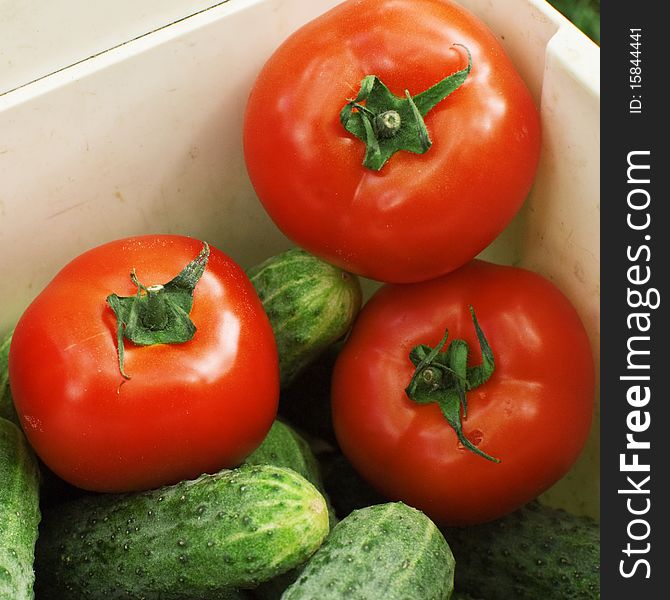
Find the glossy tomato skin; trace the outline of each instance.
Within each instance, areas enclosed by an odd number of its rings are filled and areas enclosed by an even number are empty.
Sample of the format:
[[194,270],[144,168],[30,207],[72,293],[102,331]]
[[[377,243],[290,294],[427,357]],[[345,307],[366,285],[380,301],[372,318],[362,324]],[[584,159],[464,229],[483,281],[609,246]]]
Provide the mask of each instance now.
[[[407,285],[388,285],[381,288],[364,307],[337,362],[332,383],[332,408],[336,435],[344,453],[363,476],[388,498],[399,499],[428,513],[435,521],[446,524],[472,524],[500,517],[538,496],[567,472],[581,452],[590,428],[594,396],[594,367],[588,338],[575,310],[551,282],[528,271],[474,260],[455,272],[432,281]],[[497,368],[487,382],[468,393],[468,411],[463,423],[464,434],[485,452],[501,460],[497,465],[463,448],[435,404],[417,405],[404,394],[414,369],[407,355],[413,347],[421,343],[435,346],[448,328],[451,338],[465,338],[471,349],[470,365],[481,363],[481,355],[468,308],[471,303],[493,351]]]
[[[260,73],[249,97],[244,124],[244,150],[249,176],[268,214],[285,234],[303,248],[347,270],[384,282],[409,282],[425,280],[450,271],[470,260],[493,240],[517,212],[530,189],[536,170],[540,149],[540,120],[530,94],[496,38],[478,19],[448,0],[349,0],[298,30],[271,56]],[[414,96],[467,65],[466,51],[455,44],[466,45],[472,55],[472,70],[464,84],[426,115],[425,122],[434,145],[423,155],[398,151],[378,173],[362,166],[364,144],[345,130],[338,119],[345,102],[357,94],[362,77],[376,74],[396,96],[403,96],[406,89]]]
[[195,289],[191,318],[198,330],[188,343],[139,346],[125,340],[125,368],[130,380],[121,378],[116,351],[116,320],[105,298],[112,293],[129,296],[137,292],[128,275],[134,268],[142,284],[166,283],[181,271],[202,250],[203,242],[180,236],[154,235],[117,240],[87,251],[65,266],[29,306],[16,326],[10,351],[9,370],[13,397],[27,437],[42,460],[63,479],[84,489],[112,492],[148,489],[236,465],[260,444],[275,418],[278,399],[278,360],[272,330],[260,302],[243,270],[222,252],[212,247],[207,267]]

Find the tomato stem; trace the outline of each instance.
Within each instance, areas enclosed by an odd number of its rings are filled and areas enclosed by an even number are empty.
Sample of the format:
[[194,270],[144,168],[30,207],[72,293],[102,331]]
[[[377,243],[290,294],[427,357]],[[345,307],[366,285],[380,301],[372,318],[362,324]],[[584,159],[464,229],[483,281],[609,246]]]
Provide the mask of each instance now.
[[373,126],[374,131],[378,138],[386,138],[393,137],[398,131],[402,122],[401,118],[398,112],[394,110],[388,110],[374,117]]
[[143,309],[141,319],[144,326],[148,329],[155,331],[163,330],[167,327],[169,320],[168,313],[163,296],[164,286],[159,284],[146,287],[146,301],[143,305]]
[[106,300],[117,317],[117,351],[120,373],[126,379],[130,378],[126,373],[124,367],[124,338],[140,345],[152,345],[162,343],[183,343],[191,340],[196,332],[196,328],[189,316],[193,301],[193,292],[206,267],[210,252],[209,246],[203,242],[203,247],[197,258],[189,263],[179,274],[166,284],[155,284],[147,287],[139,281],[134,270],[130,275],[130,280],[138,287],[135,296],[123,297],[111,293]]
[[482,354],[482,364],[468,368],[469,346],[465,340],[455,338],[443,352],[449,335],[447,330],[441,341],[433,348],[422,344],[413,348],[409,356],[416,369],[405,391],[409,398],[419,404],[437,403],[445,419],[455,432],[461,444],[474,453],[496,463],[501,461],[489,455],[472,443],[465,435],[462,428],[462,419],[467,417],[467,392],[486,382],[491,376],[495,368],[493,352],[477,320],[474,309],[471,305],[469,308]]
[[395,96],[376,75],[368,75],[361,82],[358,95],[348,100],[340,112],[340,120],[345,129],[366,143],[366,152],[363,162],[364,166],[378,172],[395,152],[402,150],[420,154],[424,153],[433,145],[423,119],[429,111],[463,84],[472,68],[472,58],[468,49],[460,44],[453,44],[465,49],[468,59],[466,67],[448,76],[425,91],[413,96],[405,89],[404,98]]

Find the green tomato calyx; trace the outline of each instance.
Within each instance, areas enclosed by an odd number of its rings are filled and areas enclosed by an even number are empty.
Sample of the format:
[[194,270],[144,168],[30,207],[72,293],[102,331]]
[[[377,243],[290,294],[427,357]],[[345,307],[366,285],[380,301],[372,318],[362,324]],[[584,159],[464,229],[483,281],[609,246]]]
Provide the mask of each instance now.
[[472,68],[472,58],[469,50],[460,44],[453,44],[464,48],[468,57],[468,63],[466,67],[448,76],[425,91],[413,96],[406,90],[403,98],[394,95],[376,75],[368,75],[361,81],[359,93],[355,98],[349,99],[340,112],[340,121],[346,130],[363,141],[367,145],[363,165],[372,170],[379,171],[395,152],[403,150],[422,155],[431,147],[432,143],[424,121],[426,114],[435,106],[463,84]]
[[166,284],[144,285],[139,281],[134,270],[129,277],[138,289],[134,296],[122,297],[112,293],[105,299],[116,315],[117,323],[117,350],[120,374],[126,379],[130,379],[124,368],[124,338],[138,345],[146,345],[187,342],[193,338],[196,328],[189,316],[193,302],[193,292],[205,269],[210,253],[210,249],[207,243],[203,243],[203,247],[198,256],[185,267],[179,274]]
[[443,351],[448,339],[448,330],[435,348],[421,344],[411,350],[409,357],[416,368],[411,380],[405,391],[408,397],[418,404],[438,403],[443,415],[456,434],[460,443],[469,450],[493,462],[499,463],[500,460],[487,454],[470,441],[465,435],[462,428],[462,418],[467,417],[467,392],[486,382],[494,372],[495,364],[492,350],[477,320],[474,309],[470,306],[470,311],[482,354],[482,364],[468,367],[469,346],[465,340],[459,339],[452,340],[447,349]]

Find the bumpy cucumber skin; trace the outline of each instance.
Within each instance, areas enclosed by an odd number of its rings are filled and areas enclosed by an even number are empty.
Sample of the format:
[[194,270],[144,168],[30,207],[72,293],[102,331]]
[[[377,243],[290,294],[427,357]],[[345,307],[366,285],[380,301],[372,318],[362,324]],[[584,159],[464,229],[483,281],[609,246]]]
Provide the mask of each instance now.
[[311,363],[327,348],[348,332],[361,306],[362,291],[357,277],[315,257],[300,248],[294,248],[275,256],[248,270],[247,274],[252,282],[269,318],[274,332],[278,350],[281,387],[287,387],[307,365]]
[[443,530],[456,558],[456,586],[474,596],[499,600],[593,600],[600,597],[599,588],[600,554],[598,523],[591,518],[577,516],[533,502],[525,507],[501,519],[481,525]]
[[[329,515],[329,524],[332,529],[337,523],[336,517],[324,488],[318,462],[306,440],[287,424],[277,420],[273,424],[268,434],[261,445],[245,460],[245,464],[268,464],[292,469],[307,479],[323,494],[327,504]],[[299,567],[261,584],[254,592],[254,596],[262,600],[277,600],[283,592],[297,577],[299,572]]]
[[13,423],[0,417],[0,600],[24,600],[33,598],[34,573],[33,568],[35,546],[40,518],[39,501],[39,472],[36,459],[22,431]]
[[306,564],[298,579],[282,595],[282,600],[380,600],[448,600],[453,590],[454,558],[444,537],[430,519],[420,512],[401,503],[386,503],[365,508],[352,513],[335,527],[323,545]]
[[322,491],[323,487],[319,466],[307,442],[294,430],[286,424],[276,420],[260,446],[250,455],[246,458],[244,464],[249,465],[272,465],[289,468],[301,475]]
[[312,484],[292,470],[271,466],[243,466],[157,490],[125,495],[96,495],[68,503],[45,515],[37,552],[37,589],[40,600],[69,598],[94,599],[199,600],[226,597],[232,588],[250,588],[304,562],[321,544],[329,531],[325,500]]
[[9,385],[8,366],[8,359],[12,336],[12,331],[0,340],[0,418],[5,418],[19,426],[19,420],[13,402]]
[[307,441],[290,426],[276,419],[261,445],[250,455],[246,458],[244,465],[272,465],[291,469],[304,477],[318,489],[324,497],[329,511],[330,526],[333,527],[336,523],[335,513],[331,506],[330,501],[326,493],[320,471],[320,466]]

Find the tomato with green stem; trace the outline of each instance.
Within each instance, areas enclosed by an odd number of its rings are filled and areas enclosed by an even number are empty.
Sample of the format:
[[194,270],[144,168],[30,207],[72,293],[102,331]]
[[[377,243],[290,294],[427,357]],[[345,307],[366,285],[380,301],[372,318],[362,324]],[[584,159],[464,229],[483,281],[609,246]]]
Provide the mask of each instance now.
[[533,499],[566,474],[581,452],[590,429],[594,397],[594,368],[588,336],[574,308],[551,282],[524,269],[473,261],[448,275],[423,283],[384,286],[365,304],[337,361],[332,381],[332,406],[335,431],[342,450],[360,474],[389,499],[402,500],[444,524],[466,524],[487,521],[506,514]]
[[16,408],[27,437],[43,461],[59,476],[78,487],[99,491],[123,491],[147,489],[237,465],[262,442],[275,417],[278,401],[278,357],[271,326],[253,287],[241,267],[221,251],[194,239],[173,235],[151,235],[113,241],[83,253],[63,268],[26,309],[15,329],[9,355],[10,382]]
[[531,95],[494,34],[476,17],[448,0],[349,0],[304,26],[285,41],[264,65],[250,93],[244,121],[244,153],[251,182],[270,217],[289,238],[315,255],[352,272],[383,281],[406,282],[430,279],[459,267],[485,248],[513,218],[532,186],[540,153],[540,122]]

